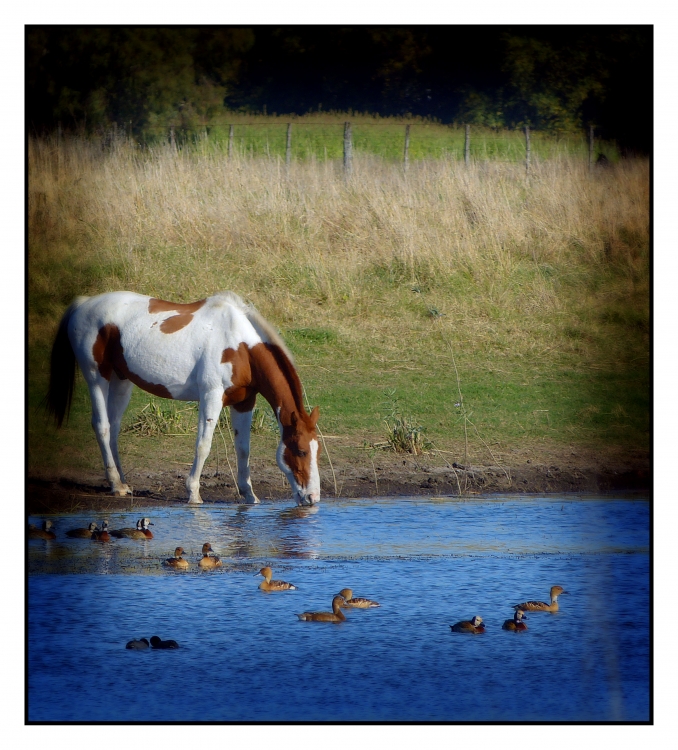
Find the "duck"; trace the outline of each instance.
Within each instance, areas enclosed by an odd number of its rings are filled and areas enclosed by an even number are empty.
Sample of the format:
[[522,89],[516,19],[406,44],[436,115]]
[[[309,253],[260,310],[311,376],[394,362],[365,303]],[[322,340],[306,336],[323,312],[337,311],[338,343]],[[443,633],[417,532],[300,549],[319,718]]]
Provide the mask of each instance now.
[[262,569],[254,575],[262,575],[266,579],[259,584],[259,588],[264,591],[296,590],[298,588],[290,583],[278,580],[271,580],[272,574],[272,569],[267,566]]
[[179,648],[179,644],[174,640],[170,639],[166,640],[162,640],[157,636],[152,636],[150,640],[150,645],[155,649],[174,649]]
[[450,626],[451,630],[455,632],[485,633],[485,626],[482,617],[476,615],[469,620],[458,622]]
[[345,602],[341,607],[358,608],[371,608],[380,607],[380,604],[376,601],[360,597],[353,597],[353,591],[349,588],[344,588],[338,594],[344,598]]
[[340,595],[335,595],[332,601],[332,612],[305,612],[297,615],[301,621],[310,621],[331,622],[338,623],[346,620],[345,616],[341,610],[341,608],[345,602],[344,598]]
[[94,531],[98,530],[98,525],[92,521],[87,528],[79,528],[73,529],[66,531],[66,536],[73,538],[84,538],[91,539]]
[[527,625],[522,621],[525,619],[523,610],[517,608],[512,619],[505,620],[502,626],[502,629],[516,632],[519,631],[523,631],[527,630]]
[[130,641],[126,644],[126,649],[141,650],[145,649],[149,647],[149,641],[145,637],[140,639],[134,639]]
[[32,524],[29,524],[28,529],[28,535],[29,539],[37,539],[52,540],[56,538],[55,532],[51,531],[53,524],[51,520],[44,520],[42,524],[42,528],[38,528]]
[[153,525],[150,521],[150,519],[145,518],[137,520],[136,528],[124,528],[110,531],[111,536],[118,538],[127,538],[143,540],[153,537],[152,532],[146,528],[149,525]]
[[569,594],[561,586],[557,585],[550,588],[550,592],[551,604],[540,601],[528,601],[512,606],[514,610],[533,611],[540,611],[557,612],[559,608],[558,601],[558,596],[562,594]]
[[187,569],[189,565],[188,561],[183,558],[184,551],[182,547],[177,547],[174,553],[174,557],[166,559],[164,562],[165,565],[175,568],[180,569]]
[[111,536],[108,530],[108,522],[109,521],[105,520],[102,522],[102,526],[100,530],[96,530],[92,532],[91,537],[92,540],[97,541],[106,542],[111,540]]
[[145,536],[149,539],[153,539],[153,534],[147,526],[154,525],[149,518],[143,517],[145,518],[140,519],[141,525],[141,529]]
[[213,552],[210,542],[203,545],[202,550],[203,557],[198,561],[198,566],[203,569],[213,569],[222,565],[221,561],[216,555],[212,556],[208,553]]

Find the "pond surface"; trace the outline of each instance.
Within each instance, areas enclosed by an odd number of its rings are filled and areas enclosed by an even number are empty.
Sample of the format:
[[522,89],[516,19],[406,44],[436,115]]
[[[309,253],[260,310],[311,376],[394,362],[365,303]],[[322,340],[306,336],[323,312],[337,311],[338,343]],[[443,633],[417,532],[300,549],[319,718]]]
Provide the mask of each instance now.
[[[102,514],[52,516],[58,539],[28,541],[28,721],[329,721],[650,721],[650,506],[646,499],[632,498],[494,496],[475,500],[412,498],[326,500],[310,511],[271,501],[257,506],[220,505],[142,509],[152,520],[153,540],[101,543],[65,537],[66,530],[104,519]],[[345,586],[382,604],[377,610],[346,610],[346,623],[301,623],[295,613],[330,609],[332,596]],[[504,632],[500,625],[514,614],[511,605],[527,599],[548,600],[551,585],[563,585],[559,613],[527,613],[528,632]],[[155,635],[179,641],[178,650],[125,650],[127,640]],[[256,572],[268,563],[275,577],[295,583],[296,591],[263,593]],[[201,572],[196,565],[203,542],[209,541],[224,565],[215,571]],[[482,635],[452,633],[449,624],[482,615],[488,630]],[[191,569],[177,572],[161,566],[177,545],[185,548]],[[142,512],[108,514],[111,529],[134,525]]]

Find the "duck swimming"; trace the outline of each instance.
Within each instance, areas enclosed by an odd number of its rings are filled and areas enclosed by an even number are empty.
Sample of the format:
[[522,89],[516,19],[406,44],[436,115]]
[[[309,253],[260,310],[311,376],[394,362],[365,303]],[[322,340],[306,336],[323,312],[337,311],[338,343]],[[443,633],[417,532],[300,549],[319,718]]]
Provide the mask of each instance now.
[[352,590],[349,588],[343,588],[338,595],[343,597],[345,601],[342,607],[347,608],[347,607],[358,608],[371,608],[380,607],[380,604],[376,601],[365,598],[359,597],[354,598]]
[[264,591],[296,590],[297,587],[290,583],[278,580],[271,580],[272,574],[272,569],[267,566],[261,569],[256,575],[262,575],[266,579],[259,584],[259,588]]
[[109,521],[105,520],[102,522],[102,526],[100,530],[94,530],[91,535],[91,539],[95,541],[107,542],[111,540],[111,536],[108,530],[108,522]]
[[142,540],[153,538],[152,532],[147,529],[148,525],[153,525],[148,518],[138,519],[136,528],[124,528],[110,531],[111,536],[118,538],[128,538]]
[[216,555],[212,556],[208,553],[213,552],[210,543],[205,543],[202,548],[203,557],[198,561],[198,566],[203,569],[213,569],[222,565],[221,561]]
[[42,522],[42,528],[38,528],[31,524],[28,527],[28,535],[29,539],[37,539],[52,540],[56,538],[55,532],[51,531],[53,524],[49,519]]
[[481,617],[476,615],[470,620],[458,622],[450,626],[451,630],[455,632],[485,633],[485,626]]
[[162,640],[157,636],[153,636],[150,640],[151,648],[158,649],[174,649],[179,648],[179,644],[174,640],[169,639],[167,640]]
[[542,611],[557,612],[559,608],[558,601],[558,596],[562,594],[569,594],[561,586],[556,585],[551,588],[550,593],[551,602],[550,604],[540,601],[529,601],[516,605],[512,605],[515,610],[519,609],[525,611]]
[[175,550],[174,557],[166,559],[164,562],[165,565],[175,568],[180,569],[187,569],[189,565],[188,561],[183,558],[184,551],[182,547],[177,547]]
[[337,623],[347,620],[341,609],[345,601],[343,597],[339,595],[335,595],[332,601],[332,612],[305,612],[297,615],[301,621],[309,621],[332,622]]
[[149,647],[149,642],[145,637],[140,639],[136,639],[129,641],[126,645],[126,649],[141,650],[145,649]]
[[522,609],[517,609],[512,619],[505,620],[502,626],[502,629],[512,631],[523,631],[527,630],[527,625],[523,622],[524,616]]
[[97,523],[91,522],[87,528],[79,528],[73,529],[66,531],[66,536],[73,538],[84,538],[91,539],[92,535],[94,531],[98,530]]

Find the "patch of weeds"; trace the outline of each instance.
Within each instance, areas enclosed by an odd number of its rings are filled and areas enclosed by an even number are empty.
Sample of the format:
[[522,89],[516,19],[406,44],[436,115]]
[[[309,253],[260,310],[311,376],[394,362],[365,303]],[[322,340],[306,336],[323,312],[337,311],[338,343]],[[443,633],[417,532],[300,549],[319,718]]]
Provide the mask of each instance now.
[[168,401],[164,400],[158,401],[151,399],[133,418],[131,422],[122,428],[123,433],[132,433],[142,436],[179,435],[185,435],[197,431],[197,409],[195,404],[191,402],[188,406],[179,409],[174,401]]
[[290,329],[286,332],[285,339],[288,343],[295,342],[300,342],[321,345],[333,343],[337,340],[336,332],[326,328],[315,328],[305,327]]
[[424,435],[425,428],[419,424],[415,417],[402,413],[394,391],[388,391],[388,399],[385,405],[387,407],[388,413],[384,419],[386,427],[386,443],[375,443],[373,447],[379,447],[399,453],[408,453],[419,455],[432,449],[433,445]]

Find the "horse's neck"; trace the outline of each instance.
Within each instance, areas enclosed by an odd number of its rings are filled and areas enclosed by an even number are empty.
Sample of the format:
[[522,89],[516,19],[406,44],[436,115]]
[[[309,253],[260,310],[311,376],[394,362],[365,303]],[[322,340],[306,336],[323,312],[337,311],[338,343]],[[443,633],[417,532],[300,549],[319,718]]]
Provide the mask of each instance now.
[[257,391],[268,401],[283,425],[289,426],[292,412],[303,412],[303,405],[301,401],[301,387],[300,382],[292,364],[282,350],[274,344],[261,344],[253,347],[250,351],[252,369],[255,375]]

